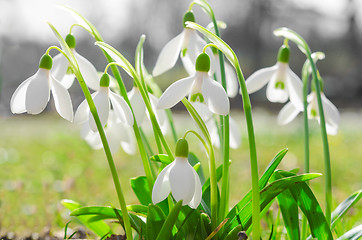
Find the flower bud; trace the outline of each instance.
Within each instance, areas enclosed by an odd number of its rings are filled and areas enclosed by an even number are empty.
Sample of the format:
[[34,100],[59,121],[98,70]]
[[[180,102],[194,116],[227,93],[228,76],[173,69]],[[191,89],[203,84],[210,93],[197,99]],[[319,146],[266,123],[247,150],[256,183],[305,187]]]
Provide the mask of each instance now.
[[187,11],[189,12],[186,12],[183,18],[183,24],[184,28],[186,28],[186,24],[185,24],[187,21],[191,22],[195,22],[195,18],[193,13],[191,11]]
[[290,49],[289,46],[283,45],[282,45],[279,50],[278,55],[278,59],[277,57],[278,62],[287,63],[289,62],[290,53]]
[[188,156],[188,152],[189,152],[188,148],[188,144],[186,140],[182,138],[178,140],[176,144],[176,154],[175,152],[176,157],[183,157],[187,158]]
[[75,38],[73,34],[68,34],[65,39],[66,42],[69,47],[69,48],[74,49],[76,46],[76,42]]
[[40,68],[46,69],[49,70],[52,68],[52,57],[47,54],[44,54],[40,60],[39,67]]
[[201,53],[196,60],[196,64],[195,65],[196,71],[203,72],[208,72],[210,69],[210,60],[209,56],[205,53]]
[[109,87],[110,82],[110,78],[108,74],[106,73],[104,73],[101,78],[100,81],[100,87]]

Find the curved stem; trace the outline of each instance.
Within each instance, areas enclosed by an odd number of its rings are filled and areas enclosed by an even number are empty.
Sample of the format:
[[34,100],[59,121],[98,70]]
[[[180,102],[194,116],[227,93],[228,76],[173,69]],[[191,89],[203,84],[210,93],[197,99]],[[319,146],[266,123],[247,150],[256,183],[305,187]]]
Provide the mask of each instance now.
[[93,36],[93,33],[86,28],[82,25],[78,24],[75,24],[71,25],[69,32],[70,35],[72,32],[73,27],[77,26],[82,28],[88,32],[89,34]]

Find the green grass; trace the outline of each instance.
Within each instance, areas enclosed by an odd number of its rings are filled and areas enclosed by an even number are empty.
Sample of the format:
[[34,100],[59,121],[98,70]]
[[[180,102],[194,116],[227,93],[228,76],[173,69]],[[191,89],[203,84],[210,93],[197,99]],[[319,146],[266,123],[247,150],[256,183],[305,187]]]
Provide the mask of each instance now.
[[[68,212],[59,204],[60,200],[66,198],[72,199],[88,205],[112,205],[119,206],[105,156],[102,150],[92,150],[80,137],[80,127],[70,123],[57,116],[43,114],[39,116],[18,116],[0,119],[1,128],[0,141],[0,232],[14,231],[18,233],[39,232],[46,227],[56,230],[62,229],[69,220]],[[338,136],[329,136],[332,163],[334,207],[355,191],[362,188],[361,174],[362,170],[362,130],[361,113],[347,113],[342,113],[342,124]],[[262,173],[269,162],[277,152],[283,148],[288,148],[289,152],[283,160],[279,168],[286,170],[297,168],[303,169],[303,132],[301,116],[291,124],[281,127],[276,124],[276,115],[256,109],[254,116],[259,166],[259,172]],[[243,137],[242,147],[236,150],[231,150],[230,157],[232,164],[230,170],[231,181],[230,190],[230,206],[234,205],[251,187],[250,175],[249,156],[244,118],[239,114],[231,114],[239,122]],[[138,203],[130,187],[129,179],[143,174],[140,155],[128,156],[121,150],[114,156],[125,195],[127,204]],[[318,172],[323,173],[323,160],[322,143],[318,126],[314,120],[311,124],[311,172]],[[188,115],[179,114],[174,117],[180,137],[187,128],[196,128]],[[324,206],[324,183],[322,177],[312,181],[312,188],[321,205]],[[207,169],[206,155],[194,137],[190,137],[190,150],[196,152],[200,159],[206,173]],[[351,214],[353,219],[361,221],[362,212],[361,203]],[[216,151],[217,165],[221,163],[220,152]],[[174,149],[174,143],[170,139],[170,146]],[[356,223],[351,220],[349,224],[346,227]],[[150,136],[152,132],[145,130]]]

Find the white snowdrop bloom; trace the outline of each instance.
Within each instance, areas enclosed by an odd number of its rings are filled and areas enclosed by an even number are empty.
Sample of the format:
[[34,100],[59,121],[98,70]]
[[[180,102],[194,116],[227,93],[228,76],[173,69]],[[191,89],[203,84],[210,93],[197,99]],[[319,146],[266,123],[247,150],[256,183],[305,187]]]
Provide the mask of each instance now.
[[[109,74],[104,74],[101,79],[99,88],[96,92],[91,95],[98,113],[101,123],[103,127],[106,125],[109,115],[111,103],[115,114],[120,121],[129,125],[132,126],[134,122],[132,112],[126,102],[122,97],[115,93],[109,90]],[[97,127],[94,118],[90,111],[88,104],[85,99],[79,106],[75,114],[74,123],[82,124],[89,121],[89,126],[92,131],[97,132]]]
[[[120,146],[128,154],[133,156],[136,152],[136,141],[132,127],[120,121],[117,117],[113,110],[110,110],[108,119],[107,124],[104,128],[105,134],[112,154],[114,154],[118,151]],[[81,132],[81,137],[86,140],[89,145],[94,149],[102,149],[103,147],[99,133],[91,130],[88,121],[83,126]]]
[[[75,38],[72,34],[68,34],[65,39],[65,40],[72,52],[78,64],[81,73],[87,86],[93,90],[97,90],[99,87],[99,79],[96,68],[85,58],[76,52],[75,48],[76,44]],[[54,57],[54,66],[51,71],[55,78],[59,80],[68,90],[74,82],[75,76],[69,67],[69,63],[65,56],[60,53]]]
[[301,110],[303,109],[302,91],[302,82],[298,76],[291,70],[288,63],[289,59],[290,51],[288,46],[283,45],[279,50],[277,63],[273,66],[259,70],[252,74],[246,81],[246,86],[249,94],[257,91],[261,88],[268,83],[267,89],[266,91],[267,99],[272,102],[276,102],[285,103],[289,99],[297,108]]
[[214,80],[209,77],[208,72],[210,69],[210,58],[205,52],[199,55],[196,61],[196,67],[195,65],[196,72],[193,76],[182,79],[177,81],[168,87],[162,95],[159,100],[157,107],[158,109],[170,108],[177,104],[180,101],[188,94],[190,102],[194,102],[198,101],[202,103],[205,102],[211,112],[221,115],[228,115],[230,108],[229,99],[224,89],[218,82]]
[[[188,21],[195,22],[195,18],[193,12],[186,12],[184,16],[183,23],[184,29],[181,33],[171,40],[163,47],[157,60],[152,75],[156,76],[160,75],[173,67],[176,63],[179,55],[180,56],[184,66],[189,75],[193,75],[195,72],[195,63],[198,56],[203,50],[203,48],[207,43],[198,35],[196,30],[185,27],[185,22]],[[215,64],[212,60],[211,65],[211,70],[214,71]],[[207,48],[207,53],[211,55],[211,50]]]
[[26,112],[30,114],[39,114],[44,110],[50,98],[50,91],[52,92],[55,104],[56,111],[60,114],[60,116],[69,121],[73,121],[73,109],[70,96],[66,88],[53,77],[50,71],[52,67],[52,58],[46,54],[40,59],[39,70],[35,74],[21,83],[12,96],[10,104],[12,113],[17,114]]
[[[238,87],[239,85],[235,71],[235,70],[230,64],[228,61],[224,61],[225,73],[226,87],[226,91],[229,97],[232,98],[236,97],[238,93]],[[215,54],[214,52],[214,54],[216,69],[215,73],[216,73],[217,80],[221,85],[221,74],[219,61],[219,57],[217,53]]]
[[[329,101],[323,92],[321,92],[321,98],[324,111],[326,127],[327,133],[331,135],[336,135],[338,131],[340,120],[340,115],[338,109],[334,106],[332,102]],[[292,103],[288,103],[283,107],[278,116],[278,122],[281,126],[287,124],[293,120],[297,116],[300,111]],[[308,113],[308,119],[317,119],[320,123],[319,111],[316,92],[312,91],[307,97],[308,105],[307,109]]]
[[155,205],[160,202],[166,198],[171,193],[177,202],[181,200],[183,205],[188,205],[192,208],[196,209],[201,202],[202,194],[202,187],[199,176],[194,169],[189,163],[187,158],[188,154],[188,142],[184,139],[179,139],[176,145],[176,157],[174,161],[168,165],[162,170],[157,178],[153,187],[152,194],[152,201]]

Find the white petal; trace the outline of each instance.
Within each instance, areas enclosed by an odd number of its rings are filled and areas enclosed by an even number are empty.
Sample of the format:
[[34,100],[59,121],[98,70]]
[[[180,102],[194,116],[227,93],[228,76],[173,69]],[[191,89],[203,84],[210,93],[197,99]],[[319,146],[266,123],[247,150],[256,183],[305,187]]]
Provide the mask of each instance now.
[[71,122],[73,121],[73,108],[70,96],[66,88],[60,83],[51,76],[50,75],[51,83],[51,88],[55,104],[55,107],[60,116],[67,120]]
[[225,70],[227,89],[228,96],[232,98],[236,97],[236,96],[238,93],[238,86],[239,86],[236,74],[234,69],[226,60],[225,63]]
[[236,123],[233,118],[230,117],[229,120],[230,139],[230,147],[234,149],[236,149],[240,147],[241,143],[241,136],[240,131],[237,124]]
[[52,75],[56,80],[61,81],[62,81],[63,77],[65,76],[69,66],[69,63],[65,56],[62,53],[58,53],[53,59],[53,64],[51,70],[50,70]]
[[35,74],[24,81],[20,84],[13,94],[10,103],[10,105],[12,113],[17,114],[21,113],[26,112],[25,102],[26,94],[27,89],[30,82],[31,81],[36,77],[36,74]]
[[333,104],[333,103],[328,100],[323,93],[321,95],[325,117],[326,124],[327,130],[329,134],[333,135],[337,134],[340,121],[340,115],[338,110]]
[[192,199],[195,193],[195,183],[193,171],[195,170],[191,166],[186,158],[176,157],[174,167],[170,170],[169,175],[169,180],[171,187],[171,191],[173,196],[177,202],[183,199],[183,205],[187,205]]
[[49,100],[50,96],[50,92],[49,79],[48,79],[50,72],[48,71],[49,70],[39,69],[34,78],[30,81],[26,91],[25,106],[28,113],[33,114],[37,114],[43,111],[45,108]]
[[162,201],[168,196],[171,191],[171,186],[169,180],[169,176],[170,170],[174,167],[175,163],[175,161],[165,167],[160,173],[157,178],[153,187],[152,194],[152,200],[153,204],[156,204]]
[[[127,154],[132,155],[136,154],[137,149],[136,138],[132,127],[125,125],[123,125],[124,129],[125,129],[123,137],[121,141],[121,144],[122,148]],[[121,124],[123,124],[122,122]]]
[[284,125],[289,123],[297,116],[300,111],[301,110],[298,110],[292,102],[289,102],[282,108],[278,115],[277,120],[278,124],[280,125]]
[[216,81],[215,81],[207,76],[205,76],[203,80],[202,89],[202,93],[204,97],[205,101],[209,108],[211,112],[221,115],[226,115],[228,114],[230,109],[229,100],[227,95],[221,84]]
[[[85,98],[82,102],[78,107],[75,113],[74,119],[74,123],[81,124],[82,124],[88,120],[89,118],[89,113],[90,115],[88,103]],[[92,99],[94,97],[95,93],[93,93],[92,95]]]
[[156,106],[159,100],[157,97],[152,94],[149,94],[150,102],[155,114],[157,122],[159,123],[162,133],[165,134],[167,133],[169,126],[167,115],[164,109],[156,109]]
[[266,92],[267,99],[271,102],[278,102],[283,103],[287,101],[288,99],[287,87],[286,85],[284,89],[277,88],[275,87],[276,83],[276,76],[273,76],[269,83],[268,84]]
[[266,68],[261,69],[252,74],[246,81],[246,85],[248,93],[250,94],[255,92],[262,88],[265,85],[270,81],[273,75],[276,71],[278,67],[279,66],[275,65],[274,66]]
[[181,49],[183,37],[184,37],[184,32],[182,32],[174,38],[169,41],[163,48],[156,62],[156,64],[153,71],[153,76],[157,76],[163,73],[172,68],[175,64],[178,58]]
[[94,90],[100,89],[99,88],[99,80],[98,76],[97,71],[93,65],[86,59],[82,56],[80,55],[74,50],[73,52],[77,62],[79,66],[80,71],[88,87]]
[[202,196],[202,187],[199,176],[198,175],[196,171],[194,170],[193,172],[194,176],[195,186],[195,190],[194,195],[192,199],[189,203],[188,205],[192,208],[195,209],[198,207],[201,202]]
[[211,119],[205,123],[209,132],[212,143],[212,145],[216,147],[216,148],[220,148],[220,138],[218,130],[218,127],[216,125],[215,119]]
[[[69,89],[73,84],[75,79],[75,75],[73,74],[65,74],[63,78],[64,79],[61,79],[60,83],[67,89]],[[58,80],[57,77],[56,80]]]
[[109,97],[111,101],[114,111],[116,115],[122,122],[131,126],[133,126],[134,122],[133,116],[132,112],[127,103],[122,97],[115,93],[111,91],[110,92]]
[[196,71],[195,68],[195,62],[193,62],[191,58],[190,59],[189,55],[184,55],[186,56],[181,56],[181,59],[184,67],[189,76],[190,76],[194,75]]
[[184,98],[191,88],[195,78],[195,76],[192,76],[187,78],[181,79],[175,82],[167,88],[160,98],[156,108],[160,109],[171,108]]
[[290,101],[301,111],[303,110],[303,87],[302,82],[298,76],[288,67],[287,87],[289,94]]
[[138,124],[141,125],[145,117],[146,113],[146,109],[145,104],[143,100],[142,96],[138,88],[137,87],[133,87],[131,91],[129,92],[128,97],[135,117]]
[[[97,112],[101,122],[102,126],[105,126],[109,116],[110,105],[109,96],[109,91],[108,87],[100,87],[100,88],[96,93],[93,99]],[[92,114],[90,112],[91,117],[89,117],[89,124],[92,131],[97,131],[97,127],[94,119]]]
[[209,121],[213,114],[209,109],[207,105],[203,103],[197,102],[191,102],[192,106],[194,107],[197,112],[205,122]]

